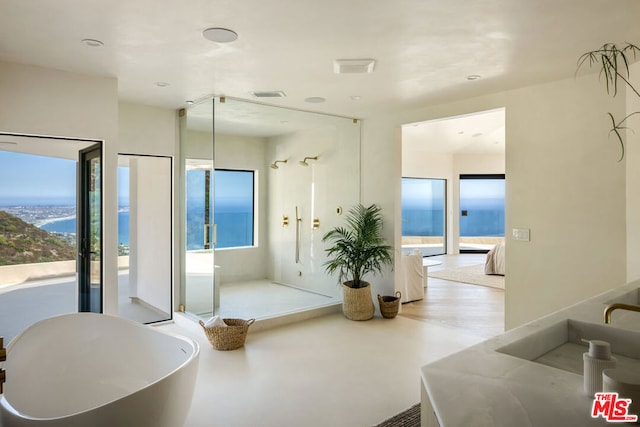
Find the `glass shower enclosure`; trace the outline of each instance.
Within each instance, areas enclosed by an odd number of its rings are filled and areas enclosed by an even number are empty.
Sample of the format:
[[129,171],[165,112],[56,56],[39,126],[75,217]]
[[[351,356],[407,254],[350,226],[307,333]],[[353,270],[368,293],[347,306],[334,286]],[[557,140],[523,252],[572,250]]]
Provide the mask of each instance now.
[[360,120],[290,109],[237,99],[216,97],[192,106],[181,116],[181,163],[186,195],[181,202],[184,218],[182,262],[184,279],[180,297],[186,311],[201,317],[218,314],[224,317],[264,318],[342,302],[337,278],[326,275],[323,264],[326,260],[322,236],[333,227],[345,223],[342,214],[360,201]]

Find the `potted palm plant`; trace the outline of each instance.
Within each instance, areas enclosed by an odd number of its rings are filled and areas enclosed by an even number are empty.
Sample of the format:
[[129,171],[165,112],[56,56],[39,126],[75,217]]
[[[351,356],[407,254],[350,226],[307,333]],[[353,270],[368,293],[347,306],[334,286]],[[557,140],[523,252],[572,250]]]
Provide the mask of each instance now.
[[331,246],[326,249],[328,260],[324,263],[325,269],[329,274],[339,273],[338,280],[342,283],[343,293],[343,313],[349,320],[368,320],[372,318],[374,313],[374,307],[370,284],[362,278],[370,273],[382,273],[384,266],[393,264],[392,247],[386,244],[382,233],[383,223],[380,206],[373,204],[368,207],[358,204],[349,211],[346,219],[347,227],[336,227],[328,232],[323,237],[323,242],[332,242]]

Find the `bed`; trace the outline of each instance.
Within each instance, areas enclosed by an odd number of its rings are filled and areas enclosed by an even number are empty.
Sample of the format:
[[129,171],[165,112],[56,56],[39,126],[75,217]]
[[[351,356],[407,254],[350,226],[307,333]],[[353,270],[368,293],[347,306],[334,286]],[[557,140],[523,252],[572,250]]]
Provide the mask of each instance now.
[[505,246],[504,242],[495,245],[487,254],[486,260],[485,262],[484,273],[488,275],[505,275]]

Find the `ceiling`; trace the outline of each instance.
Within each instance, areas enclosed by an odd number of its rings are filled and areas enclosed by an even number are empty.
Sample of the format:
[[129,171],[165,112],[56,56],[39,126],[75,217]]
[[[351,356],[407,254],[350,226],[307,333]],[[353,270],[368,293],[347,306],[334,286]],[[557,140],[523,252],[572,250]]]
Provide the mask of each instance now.
[[79,151],[97,143],[96,141],[49,137],[34,137],[22,135],[0,133],[0,151],[7,151],[34,155],[58,158],[70,160],[78,160]]
[[403,152],[412,153],[419,152],[465,154],[505,154],[505,109],[499,109],[472,114],[422,122],[406,124],[402,128],[402,134]]
[[[118,78],[119,97],[125,101],[174,109],[185,107],[187,100],[196,100],[213,94],[253,100],[251,91],[284,91],[287,97],[268,99],[271,104],[365,119],[374,113],[450,101],[575,76],[577,57],[608,42],[640,42],[640,0],[492,0],[470,1],[400,0],[391,1],[351,0],[244,0],[196,0],[159,2],[155,0],[58,0],[54,1],[6,0],[0,1],[0,60],[35,65],[86,74]],[[377,62],[372,74],[334,74],[334,59],[374,58]],[[238,33],[236,42],[224,44],[211,42],[201,35],[208,27],[227,27]],[[105,45],[91,48],[80,41],[84,39],[98,39]],[[304,101],[309,97],[323,97],[327,101],[313,104]],[[482,76],[476,80],[467,80],[468,75]],[[157,82],[169,83],[162,88]]]

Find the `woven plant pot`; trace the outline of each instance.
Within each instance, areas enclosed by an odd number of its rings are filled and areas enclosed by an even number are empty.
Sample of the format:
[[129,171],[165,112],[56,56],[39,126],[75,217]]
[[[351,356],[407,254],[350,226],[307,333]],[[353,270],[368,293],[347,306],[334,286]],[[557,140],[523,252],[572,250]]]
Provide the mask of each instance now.
[[395,318],[398,314],[401,295],[401,291],[396,291],[394,296],[382,296],[378,294],[377,298],[378,298],[381,313],[384,318]]
[[[375,308],[372,297],[370,284],[365,282],[367,286],[360,288],[352,288],[345,284],[342,285],[343,289],[343,312],[346,317],[351,320],[355,320],[359,321],[372,319],[374,314]],[[352,282],[344,282],[348,284]]]

